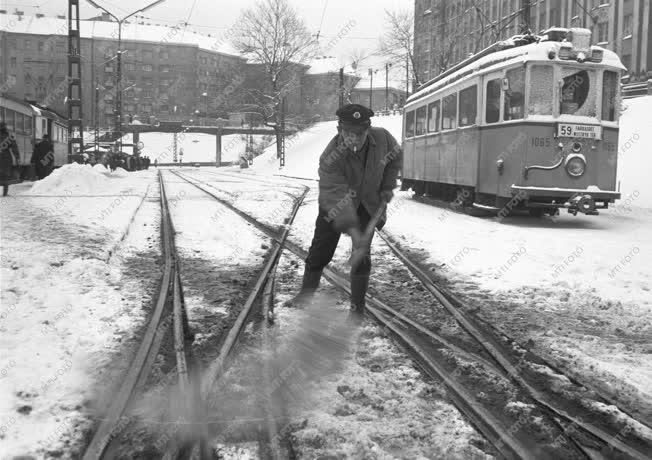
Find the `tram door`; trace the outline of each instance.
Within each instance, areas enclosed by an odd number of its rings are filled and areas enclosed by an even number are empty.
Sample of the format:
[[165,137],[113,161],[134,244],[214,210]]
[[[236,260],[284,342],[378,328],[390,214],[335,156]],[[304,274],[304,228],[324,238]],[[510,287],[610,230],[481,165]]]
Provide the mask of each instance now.
[[504,150],[505,136],[501,126],[503,102],[503,93],[501,90],[502,70],[484,75],[482,86],[482,111],[481,116],[482,124],[479,148],[480,152],[478,182],[477,192],[493,195],[498,195],[499,190],[500,174],[496,163]]

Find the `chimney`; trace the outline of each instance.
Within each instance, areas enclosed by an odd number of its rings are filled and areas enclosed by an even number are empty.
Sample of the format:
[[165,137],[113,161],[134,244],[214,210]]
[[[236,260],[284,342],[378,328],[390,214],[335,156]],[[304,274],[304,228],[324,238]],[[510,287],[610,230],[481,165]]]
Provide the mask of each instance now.
[[36,18],[43,18],[45,15],[42,13],[36,13]]
[[15,9],[14,13],[18,18],[19,22],[20,21],[22,20],[22,16],[24,15],[24,11],[21,11],[17,9]]
[[1,9],[0,12],[0,14],[7,14],[7,10]]
[[57,19],[66,19],[66,16],[64,15],[57,15],[57,17],[56,15]]

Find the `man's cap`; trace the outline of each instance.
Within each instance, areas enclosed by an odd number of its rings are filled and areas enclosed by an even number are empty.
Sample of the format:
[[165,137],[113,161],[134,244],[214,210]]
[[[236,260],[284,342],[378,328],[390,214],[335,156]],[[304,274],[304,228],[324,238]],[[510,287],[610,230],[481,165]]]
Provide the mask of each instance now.
[[375,114],[372,110],[360,104],[347,104],[337,110],[336,113],[340,123],[364,126],[368,126],[371,124],[370,119]]

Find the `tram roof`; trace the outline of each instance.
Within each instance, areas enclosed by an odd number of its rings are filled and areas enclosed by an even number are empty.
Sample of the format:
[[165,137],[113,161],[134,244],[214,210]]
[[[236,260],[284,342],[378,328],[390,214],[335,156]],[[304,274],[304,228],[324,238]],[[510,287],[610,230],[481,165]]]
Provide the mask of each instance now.
[[[599,47],[594,47],[603,51],[602,61],[598,63],[588,62],[580,63],[570,60],[562,60],[557,57],[550,59],[548,55],[550,51],[554,51],[556,56],[563,42],[555,41],[542,41],[519,46],[511,38],[493,45],[479,53],[480,57],[473,56],[457,65],[458,69],[453,71],[446,76],[446,72],[434,78],[425,84],[408,98],[407,103],[411,103],[444,87],[463,78],[468,77],[495,70],[515,63],[533,61],[541,61],[572,64],[590,67],[597,65],[614,67],[622,70],[626,70],[615,52]],[[501,46],[506,48],[495,51],[491,51],[494,47],[499,49]]]

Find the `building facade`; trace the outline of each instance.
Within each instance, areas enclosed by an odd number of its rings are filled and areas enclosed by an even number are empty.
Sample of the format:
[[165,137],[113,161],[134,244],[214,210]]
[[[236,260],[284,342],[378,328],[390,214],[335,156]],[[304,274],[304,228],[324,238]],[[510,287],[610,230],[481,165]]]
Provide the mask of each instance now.
[[628,69],[630,81],[638,81],[652,77],[652,33],[650,29],[652,14],[649,0],[449,0],[415,0],[414,42],[415,69],[420,85],[474,53],[495,42],[522,32],[528,26],[533,33],[540,33],[551,27],[583,27],[591,30],[593,43],[616,52]]
[[379,113],[385,110],[392,110],[395,108],[402,108],[405,103],[406,98],[406,94],[405,90],[397,88],[396,82],[390,82],[386,88],[384,79],[380,78],[378,83],[374,80],[372,87],[369,79],[362,79],[351,92],[350,98],[350,102],[364,105],[371,108],[374,112]]
[[[304,115],[309,118],[319,115],[321,120],[331,120],[336,118],[335,113],[339,107],[340,93],[340,77],[339,72],[333,71],[329,72],[311,73],[310,70],[304,76],[302,86],[303,110]],[[353,89],[361,78],[348,73],[344,73],[344,101],[348,100]]]

